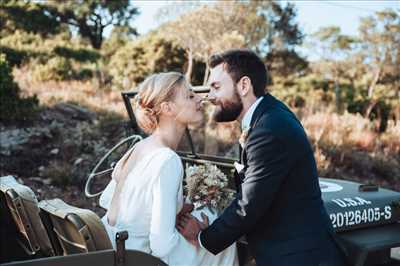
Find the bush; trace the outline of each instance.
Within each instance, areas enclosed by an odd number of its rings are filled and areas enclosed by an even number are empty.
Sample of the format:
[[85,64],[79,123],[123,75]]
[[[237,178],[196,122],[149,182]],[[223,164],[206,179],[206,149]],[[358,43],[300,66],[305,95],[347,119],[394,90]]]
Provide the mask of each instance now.
[[10,66],[10,67],[19,66],[23,63],[23,61],[27,59],[28,55],[28,53],[23,51],[21,51],[4,46],[0,46],[0,53],[6,54],[5,55],[6,59],[8,62]]
[[93,71],[90,67],[92,66],[84,67],[81,65],[76,66],[73,61],[67,58],[61,57],[53,57],[45,63],[41,63],[36,60],[31,62],[30,67],[32,70],[32,78],[37,81],[48,81],[53,80],[57,81],[74,80],[85,80],[89,79],[93,77]]
[[285,102],[292,108],[300,108],[305,107],[310,108],[313,110],[320,110],[334,104],[335,96],[332,88],[333,84],[313,74],[301,77],[290,76],[286,77],[275,77],[272,85],[267,88],[272,94]]
[[93,50],[81,48],[76,49],[65,47],[60,46],[56,46],[53,50],[54,53],[59,56],[62,57],[69,59],[73,59],[77,61],[78,62],[95,62],[100,58],[100,54],[97,52]]
[[81,80],[93,78],[93,73],[96,68],[95,66],[101,57],[100,53],[92,49],[78,38],[72,38],[66,34],[60,34],[44,39],[40,34],[28,33],[18,30],[14,33],[0,38],[0,52],[6,53],[6,58],[12,66],[20,66],[25,63],[32,72],[34,80],[40,81],[57,80],[55,81],[76,79]]
[[36,96],[23,98],[20,97],[20,89],[13,79],[11,69],[6,59],[4,54],[0,54],[0,117],[0,121],[7,123],[14,121],[24,121],[32,119],[38,109],[38,104],[39,102]]
[[47,63],[43,64],[31,64],[31,66],[34,65],[33,72],[32,74],[34,79],[38,81],[43,81],[54,80],[58,81],[72,79],[74,75],[72,67],[70,60],[60,57],[52,57]]
[[180,48],[175,44],[164,39],[155,33],[151,33],[134,41],[129,42],[115,53],[112,57],[109,63],[110,74],[113,76],[113,82],[115,85],[124,89],[129,89],[135,86],[146,78],[150,74],[157,72],[176,71],[182,72],[185,60],[184,50]]

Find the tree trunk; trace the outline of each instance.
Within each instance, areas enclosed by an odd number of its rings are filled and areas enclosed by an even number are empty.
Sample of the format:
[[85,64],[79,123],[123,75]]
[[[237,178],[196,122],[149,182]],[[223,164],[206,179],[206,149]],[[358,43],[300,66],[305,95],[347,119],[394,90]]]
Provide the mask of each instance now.
[[335,89],[334,87],[335,93],[335,102],[336,112],[340,114],[342,113],[342,111],[341,104],[342,106],[341,99],[341,95],[339,83],[339,68],[337,60],[336,62],[335,60],[333,65],[334,67],[334,73],[333,71],[334,77],[333,75],[334,79]]
[[373,92],[377,83],[379,79],[382,67],[379,67],[379,68],[375,74],[374,78],[368,89],[368,98],[372,98],[373,94]]
[[185,76],[188,82],[191,83],[191,79],[193,64],[193,53],[191,48],[189,48],[188,52],[187,50],[188,58],[188,66]]
[[369,117],[373,109],[378,102],[377,100],[371,100],[371,101],[366,109],[365,116],[368,120],[369,118]]
[[336,109],[337,113],[341,113],[342,109],[341,107],[340,86],[339,86],[337,78],[335,78],[335,95],[336,105]]

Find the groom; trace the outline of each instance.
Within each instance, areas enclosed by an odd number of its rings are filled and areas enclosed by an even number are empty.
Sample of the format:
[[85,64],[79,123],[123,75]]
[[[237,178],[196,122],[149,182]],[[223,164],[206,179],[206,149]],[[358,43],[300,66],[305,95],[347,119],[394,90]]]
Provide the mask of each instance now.
[[257,265],[280,266],[284,265],[303,266],[339,266],[344,265],[343,257],[334,240],[335,236],[331,223],[323,204],[319,185],[316,165],[312,149],[302,126],[293,113],[281,102],[265,91],[268,78],[265,65],[257,55],[249,50],[231,50],[211,56],[209,63],[211,70],[209,81],[210,90],[209,97],[215,106],[213,117],[217,122],[240,121],[242,130],[242,146],[241,163],[243,167],[238,166],[238,190],[237,197],[209,227],[205,228],[204,224],[190,215],[183,216],[177,223],[178,229],[188,241],[196,245],[200,245],[213,254],[217,254],[245,235]]

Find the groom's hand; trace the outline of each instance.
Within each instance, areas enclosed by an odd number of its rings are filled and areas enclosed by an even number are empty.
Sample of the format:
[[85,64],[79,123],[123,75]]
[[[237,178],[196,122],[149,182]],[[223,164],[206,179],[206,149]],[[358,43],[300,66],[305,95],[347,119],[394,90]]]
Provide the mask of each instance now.
[[203,230],[209,226],[209,221],[207,216],[203,213],[201,213],[202,218],[204,222],[202,222],[198,220],[193,216],[189,214],[186,214],[182,216],[177,225],[178,230],[189,242],[195,246],[199,246],[198,240],[197,238],[200,231]]

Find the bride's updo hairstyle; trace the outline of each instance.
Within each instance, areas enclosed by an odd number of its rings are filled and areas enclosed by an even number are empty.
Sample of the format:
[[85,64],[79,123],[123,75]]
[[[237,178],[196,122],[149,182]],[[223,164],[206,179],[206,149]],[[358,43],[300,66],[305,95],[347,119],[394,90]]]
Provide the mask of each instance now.
[[148,134],[150,134],[157,128],[159,120],[160,108],[161,103],[174,99],[176,92],[176,88],[181,87],[186,81],[184,75],[177,72],[169,72],[165,73],[154,74],[146,78],[138,87],[138,93],[135,97],[134,112],[139,126]]

